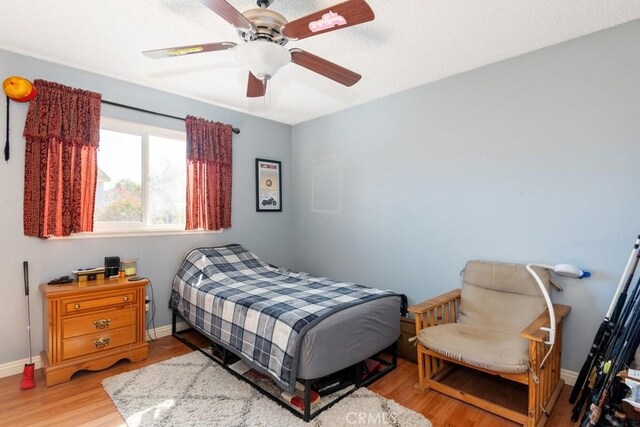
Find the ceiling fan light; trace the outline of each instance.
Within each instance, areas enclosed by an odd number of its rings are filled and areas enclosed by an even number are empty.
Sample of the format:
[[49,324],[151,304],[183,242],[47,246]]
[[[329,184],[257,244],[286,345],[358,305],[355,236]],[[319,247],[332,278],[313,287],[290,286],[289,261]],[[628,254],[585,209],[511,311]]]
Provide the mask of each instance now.
[[263,81],[269,80],[282,67],[291,61],[291,55],[289,51],[281,45],[267,41],[257,40],[238,45],[234,50],[237,59],[247,66],[254,76]]

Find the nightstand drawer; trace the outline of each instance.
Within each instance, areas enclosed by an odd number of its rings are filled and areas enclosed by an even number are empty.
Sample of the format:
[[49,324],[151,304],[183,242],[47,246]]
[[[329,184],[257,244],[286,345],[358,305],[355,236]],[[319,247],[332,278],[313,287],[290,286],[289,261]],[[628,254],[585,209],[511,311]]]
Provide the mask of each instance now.
[[100,333],[94,333],[63,340],[62,343],[62,359],[66,360],[80,356],[91,354],[129,344],[135,342],[136,332],[136,325],[111,330]]
[[74,317],[62,319],[62,339],[67,339],[86,334],[106,332],[133,324],[136,320],[136,307],[131,307],[126,306],[122,308]]
[[78,297],[63,300],[64,314],[76,313],[93,309],[99,309],[111,306],[118,306],[127,303],[135,304],[135,292],[127,290],[124,290],[119,293],[101,296],[85,297],[84,298]]

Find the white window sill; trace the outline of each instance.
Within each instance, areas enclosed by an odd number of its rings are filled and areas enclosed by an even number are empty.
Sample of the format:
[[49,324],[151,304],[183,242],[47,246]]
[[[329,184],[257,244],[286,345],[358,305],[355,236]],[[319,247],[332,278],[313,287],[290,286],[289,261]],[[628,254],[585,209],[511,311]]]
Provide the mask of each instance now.
[[47,240],[61,240],[84,239],[109,238],[142,237],[178,235],[189,235],[212,234],[218,234],[225,230],[210,231],[212,230],[200,230],[186,231],[183,229],[162,229],[160,230],[138,230],[116,231],[84,232],[86,233],[75,233],[69,236],[57,237],[52,237]]

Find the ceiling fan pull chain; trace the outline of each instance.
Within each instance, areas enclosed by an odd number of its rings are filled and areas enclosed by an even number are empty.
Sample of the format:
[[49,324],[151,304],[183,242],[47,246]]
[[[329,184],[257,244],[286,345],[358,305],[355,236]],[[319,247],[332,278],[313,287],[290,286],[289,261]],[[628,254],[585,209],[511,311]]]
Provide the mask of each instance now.
[[[269,99],[271,95],[271,91],[269,90],[268,90],[270,85],[268,85],[269,80],[267,79],[266,79],[262,81],[264,87],[264,91],[265,95],[267,95],[267,91],[268,93],[268,94]],[[263,96],[262,98],[263,100],[263,106],[267,107],[266,106],[271,102],[267,103],[267,96]]]

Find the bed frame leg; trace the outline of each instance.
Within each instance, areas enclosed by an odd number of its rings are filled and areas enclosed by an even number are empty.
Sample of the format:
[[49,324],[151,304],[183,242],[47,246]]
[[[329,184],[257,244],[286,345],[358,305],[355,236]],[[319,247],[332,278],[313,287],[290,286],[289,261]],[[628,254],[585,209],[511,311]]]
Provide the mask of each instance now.
[[355,377],[354,382],[355,388],[360,388],[362,384],[363,373],[362,372],[362,362],[359,362],[354,365],[354,373]]
[[177,316],[175,310],[172,310],[172,335],[174,335],[175,337],[177,330]]
[[398,348],[397,342],[393,342],[391,350],[392,354],[392,364],[394,368],[397,367],[398,353]]
[[309,422],[311,418],[311,389],[312,381],[308,380],[304,380],[304,410],[303,421]]

